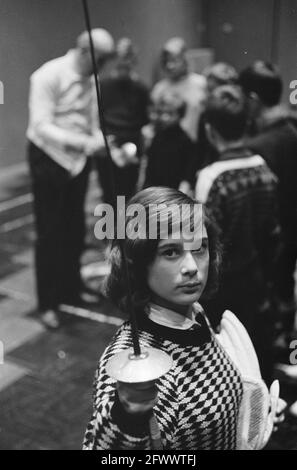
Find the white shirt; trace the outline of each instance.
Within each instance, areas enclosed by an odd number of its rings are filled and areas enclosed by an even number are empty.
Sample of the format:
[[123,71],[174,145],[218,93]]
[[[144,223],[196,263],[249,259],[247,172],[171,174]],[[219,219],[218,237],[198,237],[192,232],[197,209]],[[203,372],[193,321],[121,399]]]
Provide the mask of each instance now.
[[99,124],[96,106],[95,86],[93,77],[84,77],[78,74],[75,68],[75,50],[70,50],[66,55],[47,62],[32,74],[30,81],[29,110],[29,124],[26,136],[60,165],[74,175],[78,174],[84,168],[87,158],[84,148],[90,136],[99,135]]
[[193,309],[190,311],[189,316],[185,316],[174,311],[160,306],[151,302],[148,309],[148,315],[149,319],[158,324],[164,326],[171,328],[183,330],[187,330],[198,324],[195,318],[197,314],[203,310],[200,304],[196,303],[193,305]]
[[203,111],[206,98],[206,79],[204,76],[194,73],[190,73],[181,79],[175,82],[168,79],[162,80],[155,85],[152,91],[152,101],[157,101],[164,92],[171,92],[181,97],[186,104],[186,111],[185,115],[181,121],[181,126],[191,139],[195,141],[197,140],[197,135],[200,116],[202,111]]

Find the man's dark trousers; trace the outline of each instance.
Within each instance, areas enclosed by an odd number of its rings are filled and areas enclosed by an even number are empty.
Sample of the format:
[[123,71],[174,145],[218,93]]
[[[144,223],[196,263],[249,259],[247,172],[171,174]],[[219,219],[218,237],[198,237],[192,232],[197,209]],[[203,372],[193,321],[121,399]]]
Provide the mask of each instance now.
[[77,302],[81,290],[80,259],[84,247],[85,225],[84,203],[87,189],[89,170],[88,163],[82,172],[74,178],[45,153],[31,142],[29,142],[28,155],[32,180],[32,187],[34,198],[34,204],[36,232],[35,256],[38,305],[41,312],[50,309],[56,309],[60,303],[73,303]]

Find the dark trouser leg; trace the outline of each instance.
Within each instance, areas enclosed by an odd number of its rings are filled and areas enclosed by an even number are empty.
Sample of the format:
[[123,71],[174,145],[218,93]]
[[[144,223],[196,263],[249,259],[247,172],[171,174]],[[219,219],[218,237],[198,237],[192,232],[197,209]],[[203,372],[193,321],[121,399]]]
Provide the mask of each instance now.
[[284,301],[291,301],[294,297],[295,282],[294,275],[296,267],[297,255],[297,234],[295,229],[292,233],[284,233],[284,240],[282,249],[278,265],[277,287],[279,298]]
[[[139,165],[130,165],[126,167],[122,168],[117,167],[116,165],[112,163],[112,176],[114,180],[115,186],[115,191],[116,195],[123,195],[128,199],[134,195],[138,176]],[[112,200],[113,196],[112,191],[111,178],[109,166],[110,165],[106,157],[99,157],[95,159],[95,163],[98,173],[99,179],[99,183],[102,188],[103,192],[103,200],[107,203],[112,204]]]
[[67,172],[53,161],[41,150],[33,144],[29,142],[28,155],[32,179],[32,187],[34,198],[34,206],[36,230],[35,256],[36,268],[36,278],[38,302],[39,311],[45,311],[49,309],[56,309],[59,303],[60,297],[61,274],[63,263],[63,247],[62,243],[63,235],[63,209],[66,189],[69,179]]
[[225,310],[231,310],[244,325],[250,334],[252,334],[255,327],[258,305],[259,307],[259,287],[249,279],[249,272],[245,273],[236,273],[236,275],[232,276],[223,275],[220,284],[219,290],[211,300],[203,303],[209,314],[210,321],[214,328],[218,326]]
[[258,357],[263,378],[268,384],[271,380],[273,368],[273,356],[272,352],[275,316],[271,308],[262,311],[261,306],[264,302],[266,293],[265,289],[265,285],[259,269],[255,266],[248,269],[244,272],[229,276],[223,275],[219,291],[211,301],[203,302],[202,303],[214,328],[216,328],[220,322],[222,315],[225,310],[231,310],[247,329],[256,350]]
[[124,195],[128,200],[135,194],[135,190],[138,176],[139,165],[129,165],[129,166],[122,168],[115,167],[115,172],[116,190],[118,195]]
[[89,175],[89,165],[88,163],[83,172],[68,182],[67,189],[64,200],[63,211],[62,232],[63,236],[62,240],[63,258],[64,261],[61,274],[62,282],[59,296],[61,302],[65,302],[74,303],[78,300],[82,285],[80,273],[80,258],[82,254],[84,246],[85,230],[85,214],[84,207]]
[[[108,204],[112,204],[113,201],[113,197],[111,179],[110,164],[104,152],[101,156],[97,157],[93,160],[98,173],[99,185],[101,186],[103,193],[103,201]],[[112,165],[113,169],[115,165]]]
[[295,279],[294,277],[296,268],[297,252],[297,231],[294,226],[291,230],[285,231],[283,235],[283,244],[277,267],[276,284],[276,293],[278,304],[278,323],[279,327],[289,338],[294,327],[295,313],[296,309],[295,288]]
[[257,321],[256,326],[251,336],[258,358],[262,377],[268,386],[271,384],[273,376],[273,372],[275,361],[275,355],[273,345],[275,334],[275,312],[272,305],[267,308],[262,310],[258,310]]

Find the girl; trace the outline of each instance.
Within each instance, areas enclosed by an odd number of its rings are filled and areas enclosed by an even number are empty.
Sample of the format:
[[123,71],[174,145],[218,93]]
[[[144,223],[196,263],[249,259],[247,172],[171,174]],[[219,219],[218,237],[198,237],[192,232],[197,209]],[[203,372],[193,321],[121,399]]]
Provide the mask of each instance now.
[[[241,357],[241,365],[254,354],[242,326],[238,326],[234,316],[225,319],[225,326],[232,326],[223,333],[228,354],[210,327],[206,315],[198,302],[202,296],[208,298],[216,288],[220,258],[220,250],[214,225],[202,209],[198,202],[176,190],[162,187],[146,188],[133,197],[129,204],[139,204],[145,211],[146,217],[139,224],[145,226],[146,235],[152,220],[150,208],[154,207],[155,213],[160,219],[167,221],[168,237],[161,236],[163,226],[159,224],[156,238],[131,237],[127,231],[124,247],[129,268],[130,288],[137,318],[141,347],[152,347],[165,352],[172,357],[173,365],[168,373],[151,384],[130,384],[118,383],[106,373],[106,364],[116,354],[132,346],[131,324],[128,320],[121,327],[101,357],[95,380],[94,411],[85,436],[84,449],[152,449],[152,442],[149,431],[149,421],[153,411],[158,424],[162,448],[178,450],[223,449],[237,449],[240,435],[239,424],[242,419],[241,407],[245,385],[241,371],[230,358],[233,345],[238,352],[242,347],[235,344],[240,336],[247,345],[248,354]],[[106,284],[107,295],[122,309],[128,313],[126,276],[118,240],[114,240],[111,255],[111,271]],[[193,235],[191,240],[180,227],[189,221]],[[250,377],[254,374],[261,383],[255,359],[248,373]],[[228,334],[235,329],[240,332],[239,336]],[[126,217],[126,229],[132,218]],[[257,417],[262,408],[258,406]],[[199,217],[193,217],[195,210]],[[262,418],[266,418],[267,408]]]

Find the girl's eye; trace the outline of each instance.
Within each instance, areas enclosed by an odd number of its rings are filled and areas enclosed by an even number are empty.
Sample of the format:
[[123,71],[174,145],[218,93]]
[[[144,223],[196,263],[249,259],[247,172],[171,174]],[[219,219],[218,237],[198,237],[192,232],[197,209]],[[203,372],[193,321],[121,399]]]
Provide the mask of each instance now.
[[176,249],[168,249],[164,251],[163,254],[165,256],[168,258],[172,258],[178,255],[178,250]]

